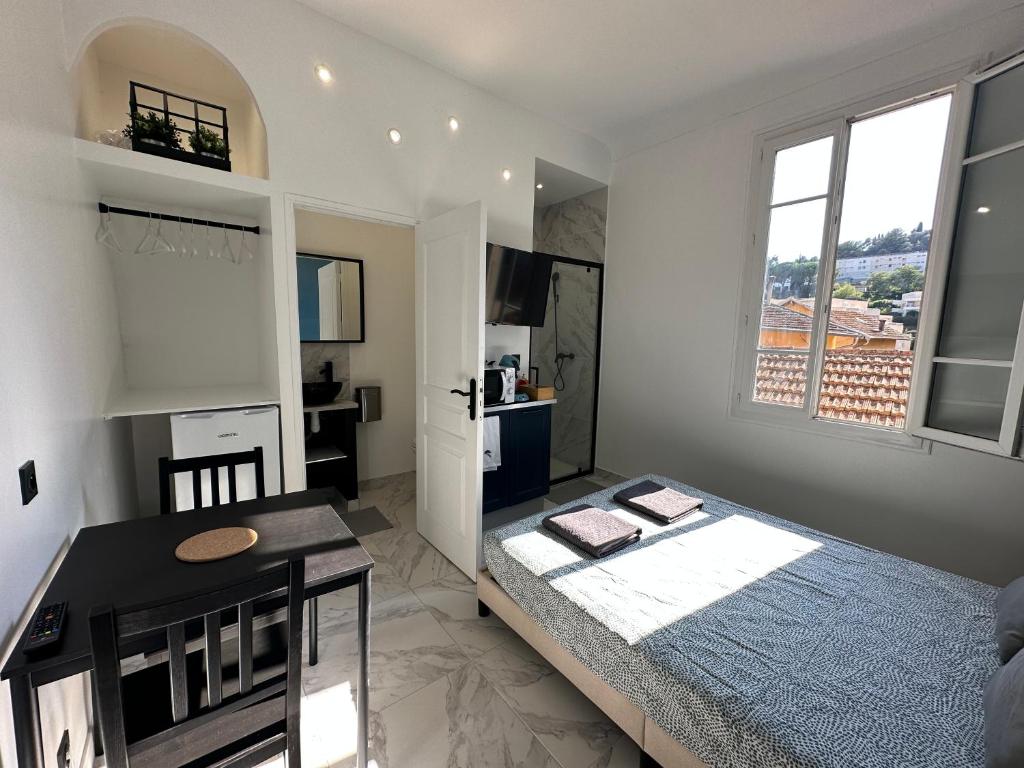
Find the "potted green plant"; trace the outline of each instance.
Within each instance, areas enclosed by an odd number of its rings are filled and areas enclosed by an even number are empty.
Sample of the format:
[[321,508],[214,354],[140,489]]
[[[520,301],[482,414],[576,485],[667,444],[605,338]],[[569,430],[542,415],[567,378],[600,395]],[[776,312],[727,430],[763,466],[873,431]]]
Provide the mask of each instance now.
[[208,157],[227,160],[229,153],[222,136],[205,126],[200,125],[196,131],[189,134],[188,141],[193,151],[198,154]]
[[130,139],[144,143],[179,149],[182,148],[176,125],[170,118],[159,115],[153,111],[149,111],[145,114],[134,112],[131,116],[132,120],[123,130],[124,135]]

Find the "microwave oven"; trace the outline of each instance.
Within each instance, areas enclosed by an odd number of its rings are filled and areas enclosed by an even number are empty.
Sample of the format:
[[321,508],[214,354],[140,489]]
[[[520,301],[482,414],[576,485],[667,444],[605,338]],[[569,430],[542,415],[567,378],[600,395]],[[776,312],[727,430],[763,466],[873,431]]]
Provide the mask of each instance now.
[[516,376],[516,369],[512,367],[489,367],[484,369],[484,385],[483,390],[485,406],[498,404],[511,403],[515,402]]

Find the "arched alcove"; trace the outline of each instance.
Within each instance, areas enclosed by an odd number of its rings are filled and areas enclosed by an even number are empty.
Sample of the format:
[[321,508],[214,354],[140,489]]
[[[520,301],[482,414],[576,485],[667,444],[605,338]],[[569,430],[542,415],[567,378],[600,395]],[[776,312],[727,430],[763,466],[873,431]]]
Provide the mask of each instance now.
[[[187,98],[183,100],[169,97],[169,110],[216,123],[223,117],[219,111],[189,100],[225,107],[229,134],[231,172],[268,179],[266,129],[258,106],[247,84],[234,67],[209,45],[182,29],[143,21],[131,21],[105,28],[84,48],[75,65],[77,109],[77,136],[83,139],[130,146],[130,141],[121,138],[120,133],[130,121],[130,83],[135,82]],[[182,131],[178,132],[184,152],[191,153],[188,137],[195,124],[182,117],[171,117]],[[139,105],[162,107],[164,96],[158,91],[136,90]],[[220,136],[223,132],[214,124],[207,129]],[[146,113],[145,107],[139,106],[139,112]]]

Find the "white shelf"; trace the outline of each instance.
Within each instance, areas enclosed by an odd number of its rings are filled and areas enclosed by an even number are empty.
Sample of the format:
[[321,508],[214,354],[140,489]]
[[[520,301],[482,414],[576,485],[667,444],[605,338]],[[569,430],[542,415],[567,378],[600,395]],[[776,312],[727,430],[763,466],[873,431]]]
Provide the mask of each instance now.
[[223,386],[162,389],[145,389],[125,390],[110,399],[103,418],[110,419],[119,417],[261,406],[279,404],[279,398],[272,393],[268,387],[261,385],[229,385]]
[[76,156],[95,184],[98,193],[103,197],[145,201],[154,205],[183,206],[199,209],[206,209],[258,219],[271,194],[271,187],[268,181],[111,146],[76,138],[74,142]]

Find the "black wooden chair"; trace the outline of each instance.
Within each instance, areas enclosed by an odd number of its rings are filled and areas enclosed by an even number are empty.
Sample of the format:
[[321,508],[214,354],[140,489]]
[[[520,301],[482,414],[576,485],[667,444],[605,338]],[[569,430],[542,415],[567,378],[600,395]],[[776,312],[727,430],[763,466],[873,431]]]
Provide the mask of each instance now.
[[177,459],[163,457],[159,459],[159,474],[161,514],[167,514],[175,510],[175,499],[171,484],[171,477],[178,474],[190,473],[192,477],[193,500],[194,508],[203,508],[202,485],[202,472],[207,471],[210,477],[211,505],[215,506],[221,504],[219,474],[222,467],[227,469],[229,502],[237,501],[237,482],[236,477],[237,467],[249,464],[254,464],[256,488],[256,498],[265,498],[265,487],[263,449],[258,446],[250,451]]
[[[159,472],[161,514],[169,514],[177,508],[171,481],[173,475],[191,473],[194,508],[203,508],[202,481],[202,472],[208,471],[210,479],[211,505],[215,506],[221,503],[221,492],[219,479],[221,467],[227,468],[228,488],[228,502],[237,502],[237,467],[253,463],[256,483],[256,498],[266,498],[263,453],[262,447],[258,446],[251,451],[176,459],[163,457],[158,460]],[[318,605],[316,597],[309,600],[309,664],[314,667],[318,661]]]
[[[130,766],[243,768],[256,765],[286,750],[288,768],[301,767],[300,732],[302,598],[305,564],[301,558],[249,580],[201,595],[145,607],[115,608],[107,605],[92,609],[89,619],[99,724],[107,767],[126,768]],[[266,644],[253,628],[253,603],[285,589],[287,593],[287,617],[284,624],[286,643],[277,659],[255,661],[254,642]],[[169,661],[122,676],[120,647],[124,640],[165,631]],[[221,611],[237,607],[239,617],[237,645],[223,645],[221,630]],[[203,649],[186,654],[186,624],[198,618],[204,621],[205,641]]]

